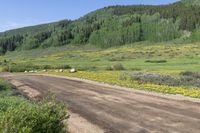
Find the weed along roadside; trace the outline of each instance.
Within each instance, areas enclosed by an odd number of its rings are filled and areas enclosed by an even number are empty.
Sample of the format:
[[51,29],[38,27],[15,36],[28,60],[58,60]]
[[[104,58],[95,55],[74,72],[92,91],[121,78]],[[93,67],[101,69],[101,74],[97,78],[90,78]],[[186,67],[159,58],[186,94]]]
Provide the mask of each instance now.
[[[32,85],[24,83],[19,80],[13,79],[12,80],[11,75],[16,75],[14,74],[10,74],[6,73],[8,74],[3,74],[5,79],[9,80],[9,84],[6,80],[1,80],[10,86],[14,85],[12,90],[13,94],[17,94],[18,95],[13,95],[14,97],[9,96],[8,98],[13,99],[14,102],[17,98],[21,98],[21,101],[24,101],[19,106],[23,105],[26,107],[25,103],[32,105],[37,105],[41,109],[41,113],[39,116],[34,113],[39,113],[40,110],[36,110],[31,109],[29,110],[25,110],[24,114],[20,114],[20,111],[18,114],[19,116],[23,115],[24,116],[27,114],[32,115],[32,117],[27,116],[25,120],[24,119],[20,122],[21,118],[20,118],[19,123],[20,125],[23,121],[24,125],[22,125],[18,128],[13,128],[13,132],[9,131],[9,132],[13,133],[17,130],[17,131],[21,131],[22,128],[26,133],[30,133],[43,130],[46,132],[65,133],[63,132],[70,133],[94,133],[93,130],[96,133],[104,133],[104,130],[95,124],[89,121],[80,115],[68,109],[68,105],[65,101],[61,100],[58,99],[54,94],[49,91],[45,91],[45,92],[40,90],[41,88],[35,89],[37,88],[32,88]],[[33,121],[38,121],[33,125],[27,128],[27,130],[24,130],[24,127],[26,123],[28,123],[35,122]],[[41,126],[41,124],[45,127],[43,128],[38,128],[38,130],[34,129],[36,125]],[[42,118],[44,118],[45,116],[49,125],[45,125],[45,122]],[[0,91],[0,95],[4,96],[5,92]],[[0,125],[0,127],[6,127],[6,125]],[[5,93],[10,95],[10,91]],[[2,105],[1,102],[1,97],[0,100],[0,105]],[[30,110],[34,112],[31,114]],[[16,127],[17,124],[12,125]],[[40,121],[36,120],[40,118]],[[8,126],[9,129],[12,126]],[[42,112],[43,111],[48,111],[46,112]],[[1,87],[1,83],[0,81],[0,85]],[[40,123],[40,122],[44,122],[44,123]],[[7,75],[9,76],[4,76]],[[11,110],[6,110],[9,111]],[[8,123],[3,123],[6,124]]]
[[[38,97],[39,93],[31,88],[19,82],[13,81],[12,80],[12,84],[16,85],[17,89],[12,85],[6,81],[0,78],[0,132],[6,132],[13,133],[17,131],[18,132],[26,133],[43,132],[65,132],[67,128],[67,123],[65,122],[68,118],[68,113],[67,113],[65,105],[59,102],[54,99],[49,97],[50,98],[41,99],[38,101],[36,97]],[[23,97],[21,93],[25,95]],[[29,99],[26,98],[31,98]]]
[[[185,79],[192,78],[191,75],[189,77],[181,76],[180,77],[177,81],[172,78],[172,77],[160,75],[161,74],[150,74],[144,75],[141,73],[134,73],[136,74],[129,73],[122,71],[93,71],[95,72],[89,71],[79,71],[75,73],[65,72],[61,73],[57,72],[37,72],[40,74],[45,74],[60,75],[70,77],[74,77],[78,78],[91,80],[109,84],[114,85],[122,86],[126,87],[131,88],[148,91],[157,92],[167,94],[178,94],[195,98],[200,98],[200,89],[198,89],[199,85],[198,79],[195,81],[186,81],[182,80]],[[148,77],[143,77],[145,76],[150,76]],[[184,82],[184,84],[180,83]],[[195,87],[195,83],[196,81],[196,85]],[[182,75],[182,74],[183,73],[179,74]]]

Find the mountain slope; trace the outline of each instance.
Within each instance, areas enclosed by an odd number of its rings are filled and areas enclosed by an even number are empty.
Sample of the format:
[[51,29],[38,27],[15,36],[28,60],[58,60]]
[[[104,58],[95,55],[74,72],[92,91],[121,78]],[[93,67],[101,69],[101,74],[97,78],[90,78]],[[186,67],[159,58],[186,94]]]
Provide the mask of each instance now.
[[166,41],[170,41],[184,36],[185,30],[191,32],[196,32],[200,25],[200,6],[187,4],[185,4],[190,2],[186,0],[172,4],[156,6],[148,5],[118,6],[112,6],[97,10],[86,15],[74,21],[68,20],[62,20],[62,21],[49,24],[45,24],[36,26],[22,28],[5,32],[0,34],[0,53],[4,53],[8,51],[39,48],[40,47],[44,48],[54,46],[60,46],[70,44],[85,44],[89,43],[96,46],[106,48],[108,47],[124,45],[124,44],[137,42],[142,41],[161,42]]
[[183,3],[187,5],[189,5],[200,6],[200,0],[182,0]]

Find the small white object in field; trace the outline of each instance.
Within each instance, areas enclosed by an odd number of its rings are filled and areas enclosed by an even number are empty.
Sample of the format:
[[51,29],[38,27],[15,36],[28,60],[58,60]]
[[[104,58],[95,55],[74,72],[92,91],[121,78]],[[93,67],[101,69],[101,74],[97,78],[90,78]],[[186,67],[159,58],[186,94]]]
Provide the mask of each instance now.
[[27,73],[29,71],[24,71],[24,73]]
[[43,70],[43,72],[47,72],[47,70]]
[[35,70],[34,73],[37,73],[39,71]]
[[29,73],[33,73],[35,71],[32,70],[30,71],[29,72]]
[[60,69],[59,72],[63,72],[63,69]]
[[70,73],[74,73],[77,72],[75,68],[71,68],[73,69],[70,69]]

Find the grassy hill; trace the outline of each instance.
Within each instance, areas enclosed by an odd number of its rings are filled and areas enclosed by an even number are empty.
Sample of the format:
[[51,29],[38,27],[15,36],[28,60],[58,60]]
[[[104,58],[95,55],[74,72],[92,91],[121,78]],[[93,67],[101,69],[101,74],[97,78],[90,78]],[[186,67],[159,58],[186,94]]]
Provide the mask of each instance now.
[[[189,4],[188,5],[189,1],[181,1],[173,4],[156,6],[146,5],[118,6],[114,6],[106,7],[90,13],[78,19],[73,21],[69,20],[63,20],[58,22],[28,27],[7,31],[3,33],[0,33],[0,53],[3,54],[8,51],[21,50],[26,50],[38,48],[45,48],[55,46],[61,46],[71,44],[77,44],[81,45],[90,44],[96,46],[96,47],[107,48],[115,46],[121,46],[130,43],[145,41],[152,42],[164,42],[168,41],[177,40],[184,42],[185,40],[194,41],[199,41],[199,35],[200,17],[199,15],[200,11],[200,7],[196,4]],[[191,39],[189,37],[192,32]],[[192,0],[190,3],[194,3]]]

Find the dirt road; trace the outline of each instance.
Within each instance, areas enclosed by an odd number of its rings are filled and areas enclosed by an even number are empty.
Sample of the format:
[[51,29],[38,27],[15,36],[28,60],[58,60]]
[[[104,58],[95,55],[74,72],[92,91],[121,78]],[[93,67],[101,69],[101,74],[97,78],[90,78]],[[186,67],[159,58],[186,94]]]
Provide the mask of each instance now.
[[[55,94],[58,99],[61,100],[67,104],[71,112],[78,114],[84,118],[91,123],[96,125],[106,133],[200,133],[200,102],[197,100],[192,101],[185,98],[181,98],[174,96],[172,98],[164,96],[160,94],[155,95],[143,92],[136,91],[129,89],[120,89],[117,87],[112,87],[81,81],[54,77],[41,75],[22,75],[24,74],[17,75],[13,75],[1,74],[1,78],[3,76],[10,80],[18,81],[39,91],[40,93],[45,94],[49,92]],[[95,133],[95,131],[91,131],[91,133]]]

